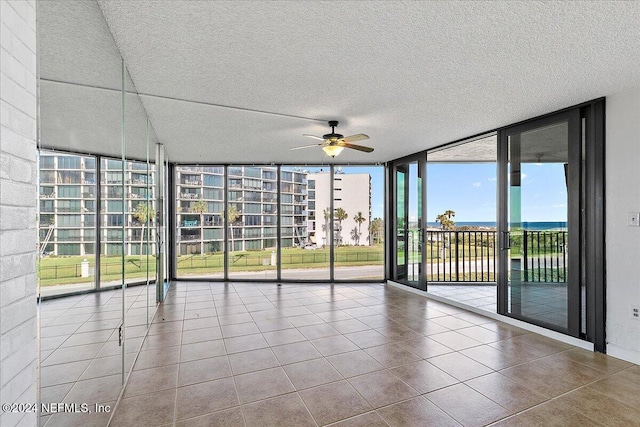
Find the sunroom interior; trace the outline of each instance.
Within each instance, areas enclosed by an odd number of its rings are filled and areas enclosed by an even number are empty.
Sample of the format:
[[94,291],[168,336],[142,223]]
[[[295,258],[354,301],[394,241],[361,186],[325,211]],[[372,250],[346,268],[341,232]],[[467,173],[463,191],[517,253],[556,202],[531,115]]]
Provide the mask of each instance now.
[[[185,324],[197,319],[177,318],[173,309],[206,293],[207,302],[239,298],[257,314],[272,308],[294,312],[322,298],[356,319],[383,314],[415,333],[430,335],[422,321],[440,316],[456,317],[438,326],[457,330],[454,320],[473,328],[494,320],[511,339],[521,331],[541,334],[548,349],[605,353],[621,371],[640,362],[640,331],[629,310],[640,305],[634,261],[640,254],[635,244],[638,229],[630,228],[628,215],[640,209],[633,178],[640,107],[637,5],[468,3],[406,4],[323,3],[114,2],[100,0],[76,2],[37,2],[38,114],[37,157],[38,217],[37,276],[40,394],[41,402],[77,401],[81,383],[101,379],[113,393],[95,398],[105,406],[134,401],[135,367],[154,348],[154,337],[168,331],[161,321]],[[347,149],[330,158],[319,145],[298,150],[329,131],[333,119],[341,135],[366,134],[371,153]],[[91,354],[60,371],[59,364],[77,341]],[[540,402],[516,410],[496,402],[507,412],[481,419],[478,426],[521,415]],[[361,412],[325,420],[300,393],[315,426],[360,416]],[[474,424],[434,396],[432,402],[459,424]],[[71,421],[65,415],[44,411],[38,419],[42,426]],[[384,404],[373,404],[354,384],[377,416],[394,426]],[[122,426],[132,419],[105,412],[100,420]],[[231,306],[218,306],[218,317],[242,315]],[[175,406],[168,424],[191,418]],[[252,323],[266,336],[255,316],[229,325]],[[242,408],[242,422],[249,426],[252,413]],[[293,294],[302,305],[288,305]]]

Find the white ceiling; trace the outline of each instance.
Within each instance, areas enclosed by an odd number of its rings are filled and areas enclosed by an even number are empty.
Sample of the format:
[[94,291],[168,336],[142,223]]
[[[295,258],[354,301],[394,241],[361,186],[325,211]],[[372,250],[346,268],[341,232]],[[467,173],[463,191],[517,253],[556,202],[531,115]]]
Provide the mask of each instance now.
[[[336,160],[342,162],[381,162],[640,85],[640,2],[337,2],[299,2],[147,1],[98,0],[99,8],[92,2],[40,2],[38,12],[60,16],[40,24],[41,77],[88,85],[94,78],[100,87],[112,85],[114,79],[101,76],[100,60],[111,32],[138,92],[159,140],[166,145],[171,161],[207,163],[255,162],[316,163],[329,160],[317,149],[289,151],[290,147],[311,143],[301,133],[322,134],[329,132],[324,120],[340,119],[339,132],[346,135],[363,132],[372,137],[366,144],[376,148],[372,155],[346,150]],[[50,145],[65,145],[64,136],[49,130]],[[47,37],[46,42],[41,35],[68,33],[71,24],[81,36]],[[106,147],[87,140],[87,151],[105,152]],[[60,92],[56,101],[72,111],[75,107]],[[96,11],[101,11],[108,25],[100,24]],[[94,58],[73,60],[81,54]],[[47,120],[43,111],[43,138]],[[92,15],[89,21],[83,19],[83,13]]]

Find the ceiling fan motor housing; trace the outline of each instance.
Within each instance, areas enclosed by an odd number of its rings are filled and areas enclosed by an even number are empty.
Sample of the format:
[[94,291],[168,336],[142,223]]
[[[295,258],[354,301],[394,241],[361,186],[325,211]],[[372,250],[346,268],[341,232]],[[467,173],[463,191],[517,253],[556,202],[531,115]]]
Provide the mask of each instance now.
[[334,140],[342,139],[344,136],[341,134],[335,133],[335,127],[337,127],[339,123],[338,121],[331,121],[327,122],[332,129],[332,133],[323,135],[324,140],[331,140],[336,141]]

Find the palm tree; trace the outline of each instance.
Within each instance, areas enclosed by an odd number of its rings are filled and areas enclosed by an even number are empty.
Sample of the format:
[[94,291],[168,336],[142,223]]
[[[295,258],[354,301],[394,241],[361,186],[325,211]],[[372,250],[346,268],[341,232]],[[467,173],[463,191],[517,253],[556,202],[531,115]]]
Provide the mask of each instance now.
[[366,221],[366,218],[361,214],[363,213],[359,211],[353,218],[353,220],[357,223],[358,227],[357,226],[358,231],[357,235],[357,239],[355,239],[355,244],[359,246],[359,242],[361,234],[361,227],[362,223]]
[[358,227],[354,227],[350,232],[351,237],[352,239],[355,243],[357,246],[359,243],[360,233],[358,229]]
[[198,200],[198,201],[190,203],[189,210],[192,213],[196,213],[200,215],[201,241],[200,254],[204,256],[204,236],[203,219],[203,215],[208,209],[208,203],[202,199]]
[[[230,245],[231,247],[229,252],[234,252],[233,235],[233,223],[236,221],[240,214],[238,210],[237,211],[237,206],[233,204],[229,204],[228,209],[228,217],[230,232]],[[224,216],[225,218],[224,212],[221,212],[220,215],[224,222]]]
[[342,229],[342,221],[348,218],[348,215],[346,211],[341,207],[340,207],[335,210],[334,218],[339,221],[339,225],[337,237],[338,242],[337,243],[338,245],[342,244],[342,237],[341,233]]
[[330,229],[329,224],[331,216],[331,213],[330,208],[326,207],[323,212],[324,222],[324,223],[322,227],[325,232],[325,245],[329,245],[330,243],[329,237]]
[[140,261],[142,261],[143,245],[145,227],[148,221],[153,220],[155,216],[155,212],[152,208],[150,203],[139,203],[135,208],[133,215],[142,225],[140,253]]
[[384,229],[384,224],[382,219],[380,218],[374,218],[370,224],[369,226],[369,230],[372,236],[375,243],[380,243],[380,237]]
[[454,228],[455,224],[455,223],[451,218],[455,216],[455,212],[451,210],[447,210],[442,214],[441,214],[436,217],[436,222],[439,222],[443,230],[450,230]]

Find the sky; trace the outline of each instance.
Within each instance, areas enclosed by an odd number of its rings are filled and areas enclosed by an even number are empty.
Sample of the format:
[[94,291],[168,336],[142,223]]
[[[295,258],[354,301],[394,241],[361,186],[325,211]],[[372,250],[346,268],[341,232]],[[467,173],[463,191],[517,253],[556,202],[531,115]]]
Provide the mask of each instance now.
[[[454,220],[458,222],[487,221],[496,221],[497,196],[497,165],[489,163],[477,164],[434,164],[427,164],[427,222],[434,222],[437,215],[449,209],[456,212]],[[567,192],[563,163],[528,163],[522,165],[521,184],[521,207],[522,221],[532,222],[551,221],[567,221]]]
[[[427,163],[427,222],[434,222],[437,215],[452,209],[456,214],[454,220],[458,222],[495,222],[497,203],[497,165],[493,163],[477,163],[473,164],[455,163],[446,164],[438,163]],[[567,195],[563,163],[528,163],[522,165],[521,195],[522,199],[522,221],[535,222],[548,221],[557,222],[567,220]],[[372,178],[372,218],[384,217],[384,168],[380,166],[343,166],[342,171],[347,174],[352,173],[368,173]],[[413,203],[409,210],[414,213],[417,207]],[[314,172],[320,168],[309,168]]]

